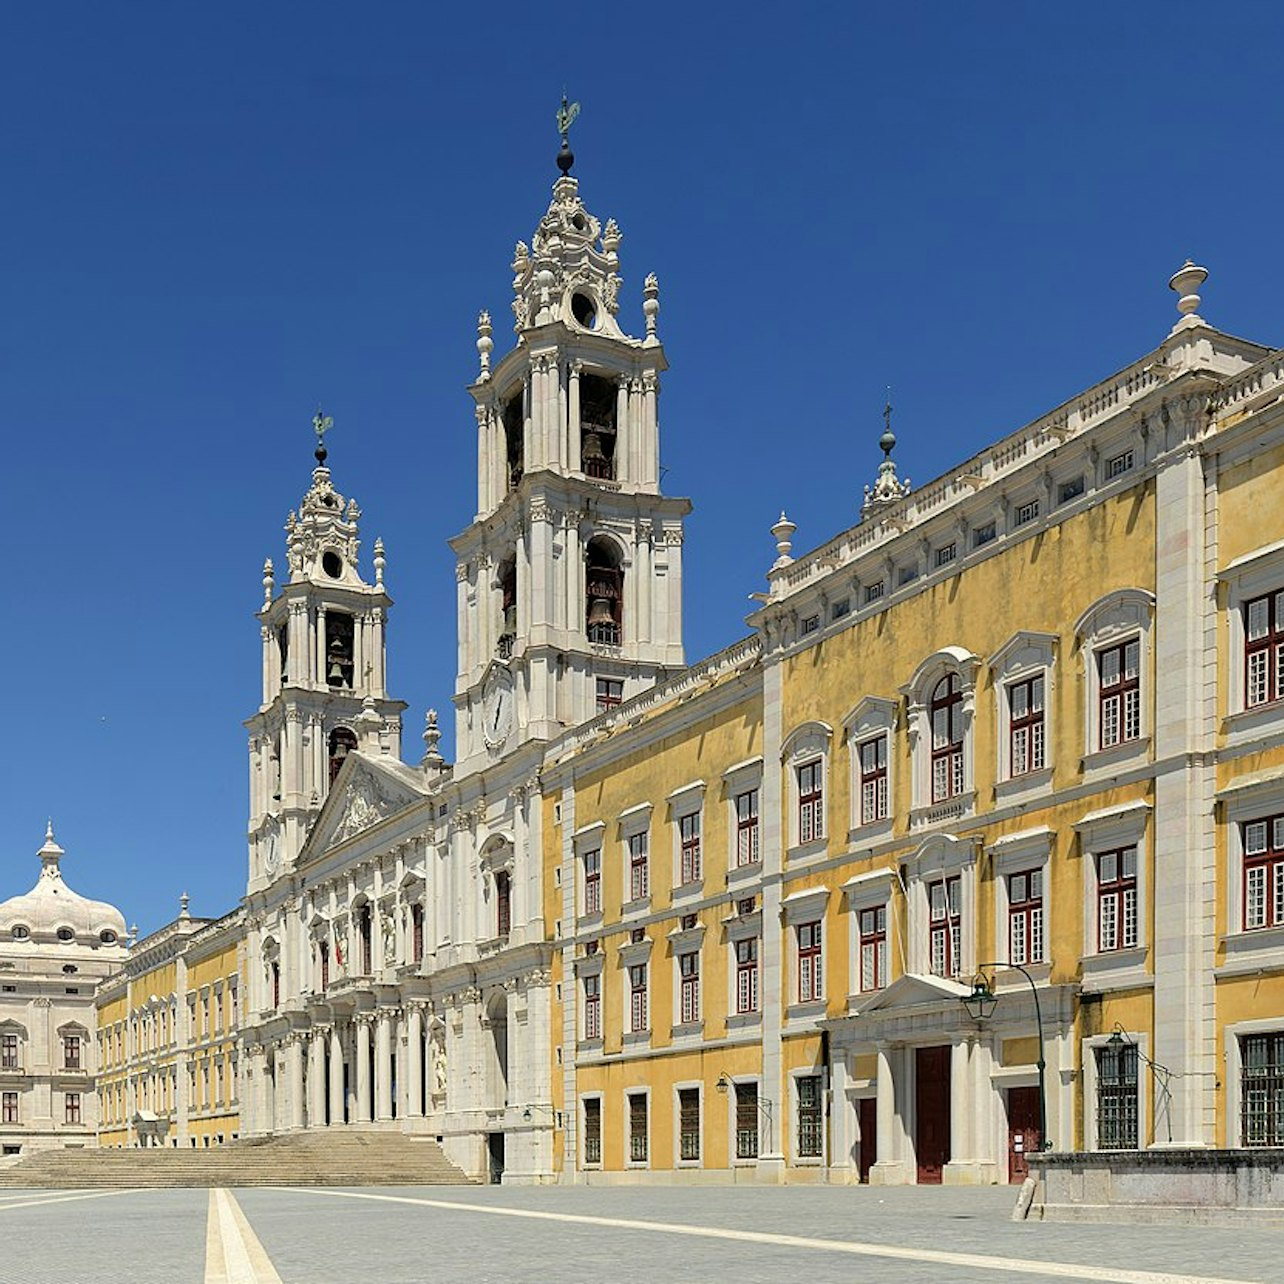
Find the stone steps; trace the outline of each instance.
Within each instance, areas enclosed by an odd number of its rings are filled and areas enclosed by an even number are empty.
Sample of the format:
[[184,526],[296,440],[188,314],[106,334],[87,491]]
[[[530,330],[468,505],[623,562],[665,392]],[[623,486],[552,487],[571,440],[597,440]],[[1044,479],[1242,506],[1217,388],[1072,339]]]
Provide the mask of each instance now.
[[379,1185],[469,1185],[469,1178],[448,1160],[435,1141],[390,1133],[334,1133],[325,1132],[238,1141],[213,1149],[74,1149],[38,1151],[0,1170],[0,1188],[86,1189],[288,1185],[358,1186]]

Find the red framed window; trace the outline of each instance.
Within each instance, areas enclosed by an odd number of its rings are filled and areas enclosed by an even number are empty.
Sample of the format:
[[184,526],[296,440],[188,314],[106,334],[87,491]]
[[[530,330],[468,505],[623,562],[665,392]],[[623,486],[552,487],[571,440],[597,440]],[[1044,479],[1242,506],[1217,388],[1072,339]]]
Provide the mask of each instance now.
[[797,767],[798,805],[798,843],[806,843],[822,838],[824,834],[823,762],[817,760]]
[[594,849],[585,852],[582,858],[583,872],[583,899],[585,916],[601,913],[601,849]]
[[1101,852],[1096,855],[1098,890],[1098,949],[1103,952],[1133,947],[1138,941],[1137,888],[1137,851],[1135,845],[1124,848]]
[[0,1122],[8,1124],[15,1124],[19,1122],[19,1094],[15,1091],[7,1091],[0,1094]]
[[502,938],[509,935],[511,928],[511,876],[506,870],[496,871],[494,878],[496,894],[496,922],[497,936]]
[[759,1008],[759,981],[758,938],[739,939],[735,944],[736,972],[736,1011],[741,1014],[757,1012]]
[[1245,931],[1284,925],[1284,815],[1244,823],[1242,829],[1244,854],[1243,893],[1243,924]]
[[411,908],[413,962],[421,962],[424,955],[424,923],[425,919],[424,908],[422,904],[416,903]]
[[702,878],[701,833],[701,813],[696,812],[681,816],[679,823],[680,831],[680,869],[681,881],[683,885],[700,882]]
[[630,993],[630,1028],[632,1033],[642,1033],[649,1029],[648,1006],[647,963],[631,965],[629,971]]
[[320,985],[323,992],[330,984],[330,950],[328,941],[321,941],[318,950]]
[[680,980],[680,1019],[682,1024],[691,1024],[700,1021],[700,978],[699,953],[695,951],[680,954],[678,959]]
[[886,818],[888,811],[887,737],[883,734],[861,743],[858,749],[860,768],[861,823],[866,824]]
[[1016,964],[1042,963],[1045,959],[1043,891],[1043,872],[1041,868],[1007,875],[1008,909],[1009,961]]
[[941,679],[933,690],[929,710],[932,739],[931,762],[931,798],[934,803],[962,794],[964,781],[963,764],[962,694],[958,675],[951,673]]
[[70,1124],[79,1124],[81,1120],[81,1094],[77,1092],[69,1092],[64,1094],[65,1110],[65,1123]]
[[1099,682],[1099,747],[1103,749],[1138,738],[1140,734],[1140,641],[1133,639],[1097,652]]
[[929,908],[929,947],[930,967],[933,974],[944,977],[958,977],[961,966],[961,877],[957,875],[930,883],[928,888]]
[[736,859],[738,867],[756,863],[760,860],[758,792],[755,788],[736,796]]
[[584,1011],[584,1037],[588,1040],[601,1038],[601,1007],[600,974],[591,974],[583,977]]
[[630,896],[632,900],[643,899],[649,895],[648,835],[645,831],[630,836],[627,841],[630,872]]
[[809,1002],[823,997],[822,942],[822,925],[820,921],[800,924],[797,929],[798,993],[800,1002]]
[[618,679],[596,678],[596,707],[599,712],[619,706],[623,700],[623,681]]
[[1284,591],[1277,591],[1249,601],[1244,605],[1245,647],[1245,706],[1252,707],[1284,698]]
[[861,992],[868,992],[883,988],[887,983],[886,905],[862,909],[859,916],[860,978]]
[[1039,675],[1008,685],[1010,754],[1010,776],[1015,777],[1043,769],[1046,761],[1044,709],[1044,676]]
[[71,1070],[82,1070],[81,1047],[81,1038],[76,1035],[68,1035],[63,1037],[64,1068]]
[[18,1053],[18,1036],[13,1033],[0,1034],[0,1070],[15,1070],[19,1068]]
[[360,959],[362,970],[362,975],[370,975],[372,971],[372,911],[369,905],[365,904],[359,910],[358,919],[360,954]]

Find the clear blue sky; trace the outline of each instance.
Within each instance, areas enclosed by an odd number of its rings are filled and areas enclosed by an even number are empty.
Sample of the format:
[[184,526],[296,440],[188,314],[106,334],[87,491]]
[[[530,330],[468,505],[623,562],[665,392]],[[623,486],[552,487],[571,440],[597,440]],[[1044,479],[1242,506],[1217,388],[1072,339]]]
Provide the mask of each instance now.
[[531,235],[555,177],[553,113],[564,84],[584,108],[572,138],[585,202],[622,225],[625,327],[639,333],[641,280],[654,269],[662,284],[661,331],[671,364],[661,403],[665,489],[695,500],[685,552],[688,659],[734,641],[774,550],[767,529],[784,505],[808,548],[853,522],[875,466],[885,385],[893,385],[901,468],[920,483],[1157,345],[1177,317],[1165,280],[1188,254],[1211,269],[1202,312],[1213,324],[1268,344],[1283,344],[1279,60],[1284,28],[1279,5],[1108,4],[534,5],[8,4],[0,44],[0,402],[8,559],[0,897],[32,883],[46,815],[53,814],[73,887],[114,901],[146,932],[169,919],[186,888],[198,914],[229,910],[245,885],[246,719],[258,706],[261,561],[283,558],[282,520],[307,486],[317,403],[337,421],[329,442],[336,485],[363,505],[366,567],[375,535],[389,548],[392,690],[408,702],[406,755],[417,760],[424,707],[448,710],[455,669],[451,536],[470,520],[475,500],[475,428],[465,386],[476,373],[475,315],[488,307],[507,347],[512,244]]

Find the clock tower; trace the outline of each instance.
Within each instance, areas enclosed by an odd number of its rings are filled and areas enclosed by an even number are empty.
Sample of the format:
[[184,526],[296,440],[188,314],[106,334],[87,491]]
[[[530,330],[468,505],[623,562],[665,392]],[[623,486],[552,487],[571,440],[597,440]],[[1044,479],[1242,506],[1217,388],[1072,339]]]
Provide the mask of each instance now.
[[264,565],[261,626],[263,695],[259,711],[248,720],[250,768],[249,891],[255,891],[291,869],[346,755],[354,748],[399,758],[402,703],[387,698],[385,624],[391,600],[384,588],[385,556],[381,540],[374,543],[374,583],[363,580],[358,565],[360,509],[333,487],[323,439],[332,422],[318,413],[313,425],[318,437],[310,489],[287,519],[287,576],[278,592],[272,560]]
[[528,245],[518,242],[512,264],[516,342],[493,366],[493,326],[483,311],[478,326],[479,375],[471,387],[478,433],[478,494],[475,520],[451,542],[457,559],[458,669],[455,692],[458,771],[474,770],[530,741],[547,740],[683,668],[681,601],[683,523],[690,501],[660,494],[659,409],[660,375],[668,367],[657,331],[660,288],[651,274],[642,289],[643,338],[626,334],[619,319],[621,230],[612,218],[603,223],[583,204],[564,135],[552,200]]

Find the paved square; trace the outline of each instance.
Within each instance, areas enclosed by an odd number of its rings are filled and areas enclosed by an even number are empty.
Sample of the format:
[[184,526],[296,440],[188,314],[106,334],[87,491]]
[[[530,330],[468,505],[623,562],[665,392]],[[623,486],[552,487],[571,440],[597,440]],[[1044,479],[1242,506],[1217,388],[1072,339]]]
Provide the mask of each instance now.
[[92,1192],[7,1191],[0,1201],[0,1284],[109,1284],[124,1279],[143,1284],[344,1284],[377,1279],[383,1284],[434,1284],[438,1281],[708,1281],[730,1279],[751,1284],[791,1277],[819,1280],[950,1281],[1118,1280],[1134,1284],[1198,1284],[1201,1280],[1273,1282],[1281,1278],[1279,1232],[1265,1229],[1046,1225],[1008,1221],[1014,1193],[1009,1188],[453,1188],[358,1189],[267,1189]]

